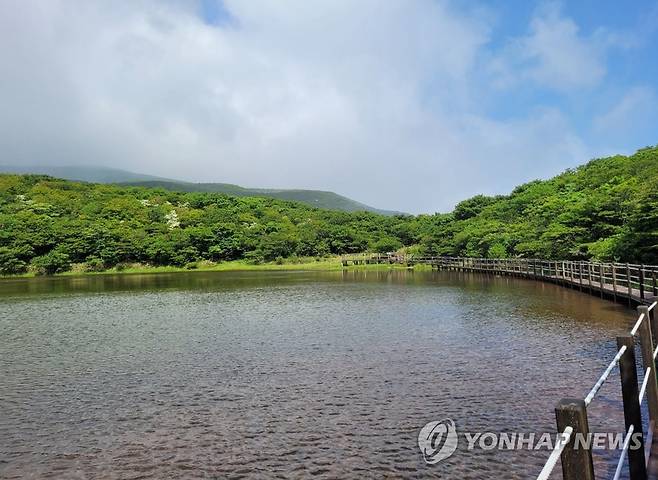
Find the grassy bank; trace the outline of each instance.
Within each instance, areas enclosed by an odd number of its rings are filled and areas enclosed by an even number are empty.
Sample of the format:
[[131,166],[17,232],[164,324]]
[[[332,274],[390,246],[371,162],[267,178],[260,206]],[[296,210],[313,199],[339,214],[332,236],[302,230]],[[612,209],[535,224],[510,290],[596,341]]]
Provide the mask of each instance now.
[[[314,259],[286,259],[281,262],[261,263],[256,263],[240,260],[217,263],[202,261],[184,267],[170,266],[155,266],[140,264],[131,264],[109,269],[97,271],[90,271],[87,264],[77,264],[69,271],[58,273],[52,276],[77,276],[100,275],[169,273],[192,272],[233,271],[237,272],[242,271],[339,271],[344,269],[355,270],[375,270],[408,269],[403,265],[375,264],[343,266],[339,257],[333,257],[318,260]],[[29,278],[38,276],[33,272],[29,272],[20,275],[0,276],[0,278]],[[414,269],[430,268],[422,265],[416,265]]]

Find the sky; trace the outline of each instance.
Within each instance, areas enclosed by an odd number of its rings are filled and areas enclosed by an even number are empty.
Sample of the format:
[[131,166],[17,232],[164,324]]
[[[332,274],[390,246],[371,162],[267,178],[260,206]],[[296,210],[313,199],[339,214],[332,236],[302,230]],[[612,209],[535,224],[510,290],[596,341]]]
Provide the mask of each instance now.
[[307,188],[333,191],[376,207],[413,213],[448,212],[456,203],[476,194],[505,194],[522,182],[551,176],[600,156],[629,154],[658,140],[658,0],[557,2],[437,0],[137,0],[131,1],[3,0],[0,11],[0,164],[97,165],[198,182],[228,182],[250,187]]

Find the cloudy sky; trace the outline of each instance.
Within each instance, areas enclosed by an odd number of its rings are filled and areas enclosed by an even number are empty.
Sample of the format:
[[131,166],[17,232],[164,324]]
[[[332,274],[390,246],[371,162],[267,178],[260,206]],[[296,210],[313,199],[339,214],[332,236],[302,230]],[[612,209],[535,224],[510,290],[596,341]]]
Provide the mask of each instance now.
[[458,201],[478,193],[504,193],[520,182],[547,177],[601,155],[632,152],[641,147],[658,143],[658,1],[583,1],[573,2],[397,0],[137,0],[133,1],[3,0],[0,4],[0,148],[2,164],[101,165],[193,181],[219,181],[249,186],[330,189],[376,207],[415,212],[447,211]]

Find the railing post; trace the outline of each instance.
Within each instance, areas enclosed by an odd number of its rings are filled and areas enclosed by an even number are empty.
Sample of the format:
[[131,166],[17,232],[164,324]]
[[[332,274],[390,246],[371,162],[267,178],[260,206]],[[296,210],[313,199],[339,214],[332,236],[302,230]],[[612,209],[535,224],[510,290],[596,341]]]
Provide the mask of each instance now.
[[530,260],[526,259],[525,261],[526,269],[526,277],[530,277],[531,271],[531,269]]
[[658,422],[658,383],[656,379],[656,370],[653,355],[654,347],[652,335],[651,320],[649,311],[647,306],[637,306],[638,315],[644,315],[644,319],[640,325],[638,332],[640,339],[642,361],[645,372],[650,366],[651,370],[651,377],[648,382],[646,395],[648,403],[650,421]]
[[644,445],[644,437],[642,428],[641,407],[639,401],[639,396],[634,346],[634,341],[632,336],[622,336],[617,338],[617,344],[618,348],[627,347],[619,362],[625,423],[626,429],[626,433],[632,425],[634,430],[634,435],[639,434],[639,439],[640,443],[639,448],[628,449],[628,460],[631,480],[646,480],[647,476]]
[[561,273],[562,283],[563,285],[566,284],[566,274],[565,263],[563,260],[561,263],[561,268],[562,272]]
[[571,261],[569,262],[570,282],[573,285],[575,282],[575,262]]
[[565,286],[568,282],[568,276],[569,266],[567,261],[563,262],[563,283]]
[[645,299],[645,295],[644,284],[645,280],[644,265],[640,265],[639,276],[639,283],[640,297],[643,301]]
[[628,263],[626,265],[626,270],[628,289],[628,301],[629,307],[631,306],[632,292],[632,280],[631,276],[630,267]]
[[613,291],[613,296],[615,303],[617,299],[617,287],[616,272],[616,268],[614,264],[612,264],[612,271]]
[[519,260],[518,264],[519,270],[519,277],[524,277],[525,275],[525,270],[524,266],[525,264],[525,260]]
[[563,284],[566,285],[568,284],[569,272],[569,264],[566,260],[564,263],[563,261],[563,275],[562,273],[563,280]]
[[600,287],[600,295],[602,299],[604,296],[604,264],[602,263],[600,264],[599,265]]
[[[568,443],[561,454],[561,459],[563,475],[563,480],[595,480],[591,448],[585,448],[587,444],[583,445],[583,442],[588,442],[590,434],[585,403],[582,399],[562,399],[558,404],[555,409],[558,434],[564,433],[565,428],[569,426],[573,427],[573,432]],[[578,443],[576,449],[576,441],[580,442]]]

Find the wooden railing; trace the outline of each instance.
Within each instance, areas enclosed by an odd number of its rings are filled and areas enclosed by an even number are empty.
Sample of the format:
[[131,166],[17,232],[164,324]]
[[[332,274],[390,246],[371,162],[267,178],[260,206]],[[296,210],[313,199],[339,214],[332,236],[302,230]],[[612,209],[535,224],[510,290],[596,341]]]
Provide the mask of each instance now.
[[[647,480],[654,434],[658,419],[658,386],[656,374],[656,358],[658,351],[655,347],[653,332],[657,331],[656,301],[649,306],[638,306],[638,319],[629,335],[617,337],[617,353],[607,368],[584,399],[565,398],[558,403],[555,409],[557,428],[561,440],[556,446],[536,480],[547,480],[560,457],[562,466],[562,475],[564,480],[595,480],[593,463],[591,433],[589,429],[587,410],[602,386],[617,367],[619,368],[625,424],[624,441],[613,479],[618,480],[621,476],[627,459],[630,480]],[[643,373],[641,387],[638,381],[635,351],[636,336],[640,341],[641,365]],[[649,420],[647,430],[643,430],[642,411],[641,407],[645,399],[648,403]]]
[[464,257],[440,257],[387,254],[355,254],[342,257],[343,265],[373,263],[394,263],[410,265],[427,264],[438,269],[456,270],[518,276],[549,281],[588,290],[591,294],[597,292],[602,296],[611,296],[615,300],[624,299],[630,303],[651,303],[652,298],[658,296],[658,266],[632,264],[628,263],[607,263],[580,261],[563,261],[519,258],[507,259],[474,258]]

